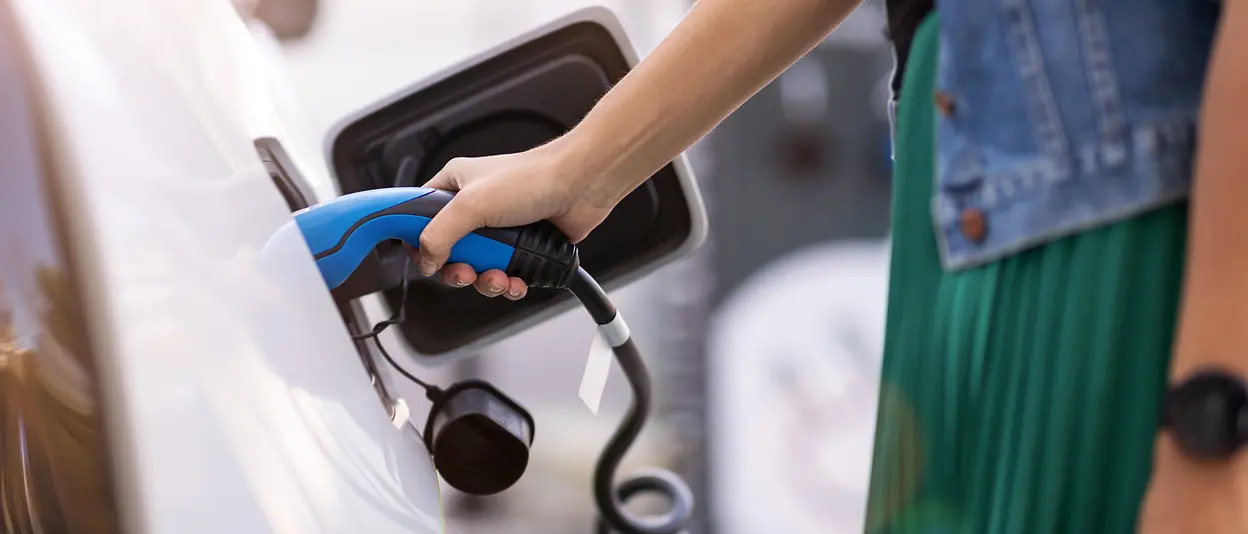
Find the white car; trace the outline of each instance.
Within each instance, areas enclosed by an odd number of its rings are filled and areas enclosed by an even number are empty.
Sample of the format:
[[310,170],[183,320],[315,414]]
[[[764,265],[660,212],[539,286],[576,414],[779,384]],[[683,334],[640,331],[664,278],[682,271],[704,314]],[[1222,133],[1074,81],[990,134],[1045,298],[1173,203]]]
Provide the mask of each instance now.
[[[286,132],[266,58],[228,1],[212,0],[0,0],[0,531],[16,533],[441,533],[445,530],[436,469],[422,437],[424,414],[410,413],[377,369],[386,364],[369,344],[351,339],[380,318],[364,318],[358,301],[328,292],[307,246],[296,234],[273,237],[301,209],[345,193],[394,186],[399,163],[412,159],[418,172],[396,185],[417,185],[450,158],[527,149],[569,128],[638,58],[612,13],[602,9],[583,10],[462,63],[343,120],[320,148]],[[705,234],[704,211],[695,185],[683,158],[657,174],[581,247],[582,264],[610,290],[691,252]],[[466,354],[575,306],[563,292],[537,292],[520,304],[488,299],[416,279],[400,329],[406,355],[436,364]],[[355,276],[398,285],[400,249],[381,246]],[[330,176],[308,171],[313,157],[326,157]],[[398,303],[395,289],[384,300]]]

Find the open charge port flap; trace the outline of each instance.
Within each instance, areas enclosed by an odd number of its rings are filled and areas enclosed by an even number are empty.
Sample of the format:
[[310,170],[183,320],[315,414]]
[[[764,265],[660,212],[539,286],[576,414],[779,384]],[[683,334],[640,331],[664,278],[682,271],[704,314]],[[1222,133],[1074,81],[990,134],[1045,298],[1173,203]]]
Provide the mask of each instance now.
[[[519,152],[544,144],[570,130],[630,68],[617,22],[607,10],[593,9],[575,15],[450,71],[445,77],[403,93],[341,124],[330,139],[332,166],[344,194],[382,187],[423,185],[453,158],[486,156]],[[580,247],[581,264],[605,286],[670,260],[696,243],[703,213],[699,198],[685,193],[692,179],[680,160],[666,167],[626,198]],[[429,357],[446,354],[508,331],[571,298],[562,291],[534,289],[522,302],[486,298],[471,290],[453,289],[422,277],[412,264],[405,322],[398,327],[413,350]],[[376,277],[386,277],[384,298],[392,307],[400,303],[399,285],[405,250],[388,242],[342,286],[344,291],[352,285],[378,287]]]

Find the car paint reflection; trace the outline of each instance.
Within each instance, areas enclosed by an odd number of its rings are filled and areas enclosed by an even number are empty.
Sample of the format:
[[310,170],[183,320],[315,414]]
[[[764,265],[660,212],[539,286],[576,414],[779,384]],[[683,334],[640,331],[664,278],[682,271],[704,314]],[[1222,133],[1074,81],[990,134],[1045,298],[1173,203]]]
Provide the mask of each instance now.
[[[93,382],[86,337],[77,302],[64,270],[44,265],[23,265],[23,258],[8,256],[0,259],[0,268],[6,280],[36,280],[33,288],[38,308],[32,309],[27,302],[0,296],[0,308],[10,311],[0,331],[0,413],[3,417],[0,429],[0,507],[5,531],[16,534],[30,532],[109,533],[118,531],[101,415]],[[33,317],[22,337],[32,341],[20,343],[12,317],[25,314]],[[0,228],[20,228],[10,219],[12,211],[0,209]],[[32,230],[40,225],[26,224],[22,233],[28,238],[49,238],[49,234]],[[0,230],[0,236],[11,238],[14,232]]]
[[0,8],[0,177],[0,297],[0,531],[15,534],[37,533],[110,534],[120,531],[99,399],[94,362],[79,297],[63,236],[55,226],[54,187],[48,154],[40,152],[41,139],[28,95],[32,94],[18,51],[10,13]]

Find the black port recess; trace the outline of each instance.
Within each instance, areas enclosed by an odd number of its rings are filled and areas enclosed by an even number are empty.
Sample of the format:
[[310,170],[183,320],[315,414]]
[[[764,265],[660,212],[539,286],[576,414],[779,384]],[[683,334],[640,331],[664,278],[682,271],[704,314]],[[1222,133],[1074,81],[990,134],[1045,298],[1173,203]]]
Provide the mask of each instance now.
[[[332,165],[344,194],[382,187],[423,185],[452,158],[488,156],[522,151],[548,142],[572,128],[610,88],[629,71],[628,61],[607,28],[593,22],[576,22],[554,30],[458,72],[368,114],[341,129],[331,144]],[[604,285],[678,249],[693,230],[687,200],[674,168],[668,165],[626,198],[598,229],[580,245],[581,264]],[[521,302],[485,298],[470,290],[452,289],[421,277],[412,266],[410,293],[402,332],[411,347],[423,355],[446,354],[570,297],[561,290],[534,290]],[[401,247],[379,247],[371,262],[361,267],[353,277],[393,276],[384,297],[394,307],[400,302],[398,285],[404,252]],[[415,159],[417,172],[399,178],[399,164],[409,158]]]

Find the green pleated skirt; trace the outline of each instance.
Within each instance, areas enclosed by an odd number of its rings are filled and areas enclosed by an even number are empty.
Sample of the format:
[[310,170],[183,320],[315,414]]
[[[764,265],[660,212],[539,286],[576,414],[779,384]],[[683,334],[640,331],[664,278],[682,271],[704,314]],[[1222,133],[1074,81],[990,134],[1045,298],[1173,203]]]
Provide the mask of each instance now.
[[913,45],[897,115],[891,268],[887,328],[867,527],[868,532],[885,534],[1132,534],[1148,480],[1160,398],[1165,386],[1184,258],[1187,206],[1182,203],[1050,243],[979,268],[946,273],[940,265],[930,209],[935,159],[935,112],[933,103],[939,24],[936,14],[923,23]]

